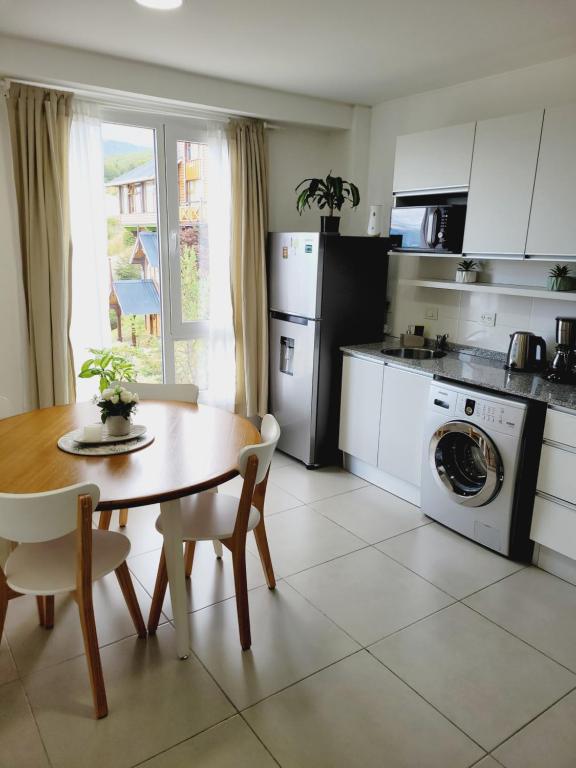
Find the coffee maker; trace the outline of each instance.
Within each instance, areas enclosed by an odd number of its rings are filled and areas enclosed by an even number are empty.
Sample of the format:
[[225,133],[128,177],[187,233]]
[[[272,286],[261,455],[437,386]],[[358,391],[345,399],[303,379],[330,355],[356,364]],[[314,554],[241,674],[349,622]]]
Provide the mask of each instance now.
[[556,353],[546,372],[545,377],[548,380],[563,383],[576,383],[576,318],[566,317],[556,317]]

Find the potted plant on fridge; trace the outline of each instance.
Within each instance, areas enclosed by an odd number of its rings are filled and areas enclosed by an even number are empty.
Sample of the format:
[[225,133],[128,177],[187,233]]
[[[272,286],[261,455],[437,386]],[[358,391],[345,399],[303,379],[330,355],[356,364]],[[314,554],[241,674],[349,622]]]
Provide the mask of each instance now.
[[456,282],[461,283],[471,283],[476,282],[479,266],[478,262],[474,260],[463,260],[458,263],[458,267],[456,273]]
[[[315,203],[321,211],[327,210],[330,214],[321,216],[321,232],[335,234],[339,232],[340,217],[334,215],[334,211],[340,211],[345,202],[349,202],[352,208],[356,208],[360,201],[360,194],[356,185],[338,176],[333,176],[331,170],[325,179],[315,178],[308,178],[299,183],[295,189],[298,194],[296,204],[300,216],[307,207],[311,209],[311,202]],[[306,184],[308,185],[300,190]]]
[[570,266],[557,264],[552,268],[550,269],[547,281],[547,286],[550,291],[570,291],[574,289],[575,278],[570,275]]

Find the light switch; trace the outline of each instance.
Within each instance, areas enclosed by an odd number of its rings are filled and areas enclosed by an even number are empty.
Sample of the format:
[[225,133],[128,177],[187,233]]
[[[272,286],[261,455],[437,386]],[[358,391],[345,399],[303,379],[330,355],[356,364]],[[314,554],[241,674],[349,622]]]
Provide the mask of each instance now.
[[496,313],[484,312],[480,314],[480,324],[487,326],[495,326],[496,317]]
[[432,320],[438,320],[438,307],[434,306],[429,306],[425,308],[425,319]]

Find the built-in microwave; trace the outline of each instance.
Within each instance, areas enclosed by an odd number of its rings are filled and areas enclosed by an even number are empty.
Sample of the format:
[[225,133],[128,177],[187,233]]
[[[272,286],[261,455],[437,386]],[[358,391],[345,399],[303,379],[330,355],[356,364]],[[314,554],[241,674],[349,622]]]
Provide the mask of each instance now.
[[390,236],[401,237],[400,245],[393,247],[394,251],[404,251],[430,253],[452,253],[461,254],[462,248],[466,210],[466,205],[448,205],[444,206],[400,206],[392,208],[391,215]]

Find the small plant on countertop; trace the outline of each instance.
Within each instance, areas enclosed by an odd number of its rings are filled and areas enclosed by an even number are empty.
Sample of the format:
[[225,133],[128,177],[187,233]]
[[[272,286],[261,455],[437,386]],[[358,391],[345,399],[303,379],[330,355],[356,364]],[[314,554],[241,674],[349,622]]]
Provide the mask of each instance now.
[[134,381],[135,367],[129,360],[122,356],[114,353],[112,349],[98,349],[90,348],[89,350],[93,356],[85,361],[82,365],[79,375],[80,378],[100,377],[99,390],[101,393],[112,385],[116,381]]
[[466,272],[471,271],[476,271],[479,269],[479,265],[477,261],[473,260],[463,260],[458,263],[458,269]]
[[568,291],[573,290],[575,280],[570,274],[572,269],[567,265],[557,264],[549,270],[547,285],[548,289],[552,291]]
[[474,260],[463,260],[458,263],[458,267],[456,273],[456,282],[465,283],[469,283],[476,282],[479,266],[478,262]]

